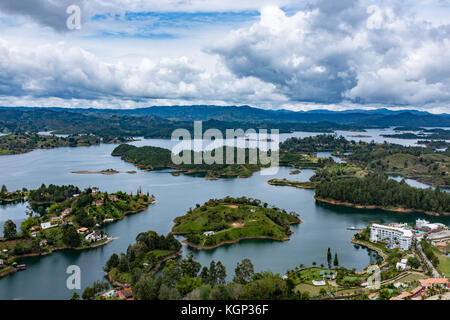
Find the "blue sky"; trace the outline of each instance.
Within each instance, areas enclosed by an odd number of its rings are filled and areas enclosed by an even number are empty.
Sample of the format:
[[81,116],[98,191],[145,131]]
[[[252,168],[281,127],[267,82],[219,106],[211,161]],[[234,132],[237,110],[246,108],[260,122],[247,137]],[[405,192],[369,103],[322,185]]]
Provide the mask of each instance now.
[[[389,107],[394,109],[409,108],[450,113],[450,26],[447,18],[450,14],[450,1],[444,0],[377,0],[342,0],[338,2],[323,0],[294,1],[286,0],[261,1],[243,0],[112,0],[107,2],[96,0],[30,0],[26,2],[1,0],[0,8],[0,105],[118,108],[187,104],[250,105],[265,108],[303,110],[323,108],[336,109]],[[67,6],[77,4],[81,11],[81,30],[67,30]]]

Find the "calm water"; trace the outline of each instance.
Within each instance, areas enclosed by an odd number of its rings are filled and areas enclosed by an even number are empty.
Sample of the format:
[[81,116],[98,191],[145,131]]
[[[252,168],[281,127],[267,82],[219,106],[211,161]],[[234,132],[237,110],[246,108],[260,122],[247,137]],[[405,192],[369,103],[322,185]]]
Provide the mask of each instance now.
[[[137,234],[151,229],[165,234],[170,231],[175,217],[185,214],[187,210],[212,198],[221,198],[227,196],[246,196],[256,198],[284,209],[298,212],[305,223],[292,227],[294,233],[288,242],[248,241],[210,251],[194,251],[198,260],[203,264],[208,264],[212,259],[223,261],[231,278],[237,262],[247,257],[253,261],[256,270],[269,270],[283,274],[286,270],[302,264],[309,265],[314,261],[319,264],[326,263],[327,247],[337,251],[341,265],[351,268],[361,269],[376,257],[366,249],[356,249],[350,242],[353,231],[346,230],[347,226],[363,227],[372,222],[411,221],[424,216],[417,214],[402,214],[318,205],[313,198],[314,191],[268,185],[266,181],[274,177],[305,181],[313,174],[313,170],[303,170],[299,175],[288,175],[292,168],[280,168],[276,176],[268,176],[257,173],[246,179],[224,179],[213,181],[182,175],[174,178],[168,170],[149,172],[140,171],[136,174],[98,175],[87,175],[71,174],[75,170],[98,170],[113,168],[121,171],[135,170],[134,166],[110,155],[115,145],[100,146],[39,150],[26,154],[0,157],[1,182],[11,190],[24,187],[35,188],[43,184],[73,184],[80,187],[97,186],[109,192],[120,190],[133,193],[139,188],[156,196],[157,202],[146,211],[129,217],[121,221],[105,226],[104,230],[118,239],[103,247],[84,251],[61,251],[45,257],[26,258],[20,261],[27,264],[28,270],[0,279],[0,299],[68,299],[74,293],[66,288],[66,267],[74,264],[81,267],[83,287],[104,277],[103,266],[112,253],[124,252],[128,245],[134,242]],[[0,206],[0,223],[10,218],[17,221],[24,219],[25,204]],[[138,145],[168,146],[168,141],[155,139],[134,142]],[[449,218],[439,218],[427,217],[428,220],[450,224]],[[183,247],[184,255],[189,252],[189,248]]]

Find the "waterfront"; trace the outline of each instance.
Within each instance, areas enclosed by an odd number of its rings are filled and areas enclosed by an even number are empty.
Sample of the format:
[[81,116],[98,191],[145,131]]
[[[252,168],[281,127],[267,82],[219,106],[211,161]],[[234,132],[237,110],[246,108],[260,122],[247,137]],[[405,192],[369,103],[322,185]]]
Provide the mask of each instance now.
[[[136,174],[96,175],[78,175],[70,172],[78,170],[98,171],[111,168],[121,171],[136,170],[134,166],[110,155],[115,146],[103,144],[99,146],[38,150],[25,154],[0,157],[1,182],[11,190],[24,187],[35,188],[43,184],[72,184],[82,188],[94,186],[109,192],[120,190],[135,193],[138,188],[155,195],[157,202],[146,211],[105,226],[104,230],[110,235],[119,238],[105,246],[85,251],[59,251],[49,256],[28,258],[20,261],[27,264],[28,270],[0,279],[0,299],[69,299],[73,292],[66,288],[66,267],[74,264],[81,267],[83,287],[104,277],[102,267],[111,254],[125,251],[128,245],[134,242],[137,234],[151,229],[165,234],[173,227],[173,218],[185,214],[188,209],[213,198],[249,196],[299,214],[304,223],[292,227],[293,234],[290,241],[280,243],[264,240],[251,240],[209,251],[194,251],[198,260],[203,264],[209,264],[211,259],[223,261],[230,278],[233,274],[236,263],[244,258],[251,258],[257,271],[268,270],[282,274],[288,269],[292,269],[300,264],[309,265],[313,262],[326,264],[326,252],[328,247],[338,254],[341,265],[360,270],[376,258],[375,254],[361,248],[357,250],[350,241],[354,232],[346,229],[349,225],[361,228],[372,222],[384,223],[393,221],[412,222],[418,217],[425,217],[429,220],[450,224],[448,217],[437,218],[416,214],[403,214],[339,207],[315,203],[312,190],[267,185],[267,180],[274,178],[286,178],[290,180],[305,181],[313,174],[313,170],[303,170],[299,175],[290,175],[291,168],[283,167],[275,176],[267,176],[257,172],[249,179],[224,179],[209,181],[202,178],[183,175],[175,177],[167,170],[148,172],[138,170]],[[18,214],[22,219],[26,204],[19,204],[24,207],[3,207],[1,214],[11,218]],[[170,141],[158,139],[136,141],[132,144],[169,147]],[[183,245],[183,255],[190,251]]]

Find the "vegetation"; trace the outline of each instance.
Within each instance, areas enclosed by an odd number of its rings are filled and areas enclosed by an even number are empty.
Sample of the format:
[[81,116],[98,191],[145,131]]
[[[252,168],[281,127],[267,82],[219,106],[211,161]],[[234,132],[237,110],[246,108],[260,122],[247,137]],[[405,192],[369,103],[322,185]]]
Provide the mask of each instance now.
[[442,214],[446,215],[450,214],[450,194],[443,192],[438,188],[434,190],[428,189],[422,189],[411,187],[405,181],[400,182],[380,176],[372,175],[361,178],[357,178],[341,179],[329,181],[322,181],[317,185],[315,190],[317,199],[322,200],[331,199],[339,202],[366,207],[374,206],[391,210],[395,209],[420,211],[424,212]]
[[7,221],[4,226],[4,236],[5,240],[0,242],[0,252],[6,249],[6,253],[0,253],[0,258],[5,259],[9,266],[17,257],[30,254],[37,255],[50,253],[57,249],[70,248],[82,249],[103,244],[108,242],[108,236],[102,231],[96,231],[102,224],[124,218],[127,214],[141,211],[147,208],[154,200],[153,196],[142,194],[139,189],[136,195],[128,194],[119,191],[112,195],[105,192],[100,192],[95,188],[88,188],[82,191],[75,186],[67,186],[43,185],[38,189],[25,192],[31,205],[28,209],[27,213],[29,217],[21,223],[20,229],[11,221]]
[[71,147],[97,145],[101,143],[101,138],[93,135],[73,135],[66,138],[54,136],[55,135],[41,135],[34,133],[19,133],[15,134],[11,134],[0,136],[0,155],[4,155],[25,153],[37,149],[48,149],[58,147]]
[[272,179],[268,181],[269,184],[279,186],[290,186],[298,188],[307,189],[312,189],[315,187],[316,183],[312,182],[308,182],[292,181],[288,180],[284,178],[285,179]]
[[226,243],[236,242],[242,239],[261,238],[268,238],[276,240],[287,240],[290,233],[290,225],[301,222],[295,212],[288,213],[277,208],[268,208],[267,204],[261,205],[260,201],[245,197],[239,198],[232,198],[228,197],[223,199],[211,199],[202,206],[198,205],[194,210],[191,209],[185,216],[174,218],[175,225],[172,229],[173,233],[186,235],[187,243],[191,246],[198,248],[211,248],[219,246]]
[[120,256],[113,254],[108,261],[104,269],[108,272],[110,280],[129,284],[133,283],[144,274],[157,272],[162,262],[169,258],[174,258],[178,255],[182,245],[171,235],[166,236],[160,235],[153,231],[139,233],[136,239],[136,243],[128,247],[126,253],[121,253]]
[[[201,174],[206,176],[206,178],[215,179],[222,177],[250,177],[254,172],[260,170],[263,166],[257,158],[253,158],[252,152],[248,149],[244,149],[232,148],[234,157],[232,162],[237,163],[238,156],[239,152],[245,153],[245,159],[244,164],[207,164],[205,161],[205,153],[196,153],[192,151],[184,151],[180,153],[189,153],[189,157],[191,164],[175,164],[172,159],[172,153],[170,150],[157,147],[143,146],[145,147],[137,147],[130,145],[123,144],[114,149],[112,153],[113,156],[119,156],[124,160],[132,163],[144,170],[152,170],[166,168],[172,168],[188,174]],[[193,163],[196,157],[201,157],[202,162],[198,164]],[[221,150],[224,159],[226,154],[226,146]],[[215,149],[211,156],[214,156],[220,149]]]

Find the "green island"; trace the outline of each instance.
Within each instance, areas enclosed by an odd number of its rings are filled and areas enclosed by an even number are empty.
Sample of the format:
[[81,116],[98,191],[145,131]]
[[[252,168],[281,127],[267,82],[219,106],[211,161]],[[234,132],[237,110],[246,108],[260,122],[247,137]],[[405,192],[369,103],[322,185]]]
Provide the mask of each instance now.
[[[227,177],[236,177],[241,178],[250,177],[255,172],[266,166],[261,164],[258,159],[251,161],[252,154],[250,149],[243,149],[233,148],[235,160],[239,151],[245,153],[245,160],[244,164],[207,164],[202,160],[202,164],[175,164],[172,160],[172,154],[170,150],[162,148],[149,146],[139,147],[126,144],[121,144],[112,151],[112,156],[120,156],[124,161],[131,162],[139,168],[147,171],[169,168],[174,169],[179,171],[172,173],[177,176],[182,173],[186,174],[201,175],[208,179],[215,179]],[[190,152],[192,161],[196,155],[193,151],[183,151]],[[226,148],[222,149],[225,158]],[[203,152],[199,156],[204,159]],[[256,164],[251,164],[252,161]],[[232,162],[236,163],[237,161]]]
[[[99,229],[103,224],[123,219],[127,215],[146,210],[150,204],[154,202],[154,197],[147,194],[142,194],[139,189],[135,196],[119,191],[115,193],[100,192],[97,188],[88,188],[82,191],[77,187],[69,185],[68,186],[42,185],[39,189],[32,190],[16,191],[16,195],[20,193],[22,197],[21,201],[27,200],[30,205],[27,212],[28,218],[21,223],[19,230],[12,220],[6,221],[4,225],[4,237],[0,239],[0,257],[4,262],[3,267],[11,272],[16,270],[9,267],[14,265],[16,259],[23,257],[45,255],[61,249],[73,249],[82,250],[106,244],[113,239]],[[3,191],[8,190],[4,186]],[[0,274],[6,274],[0,270]]]
[[295,212],[288,213],[284,210],[276,208],[269,208],[267,203],[261,204],[260,200],[243,197],[239,198],[227,197],[223,199],[211,199],[203,205],[197,205],[195,209],[191,210],[184,216],[178,217],[174,219],[175,225],[172,229],[171,233],[185,235],[186,237],[185,243],[191,247],[202,250],[209,250],[227,244],[232,244],[247,239],[268,239],[280,241],[287,241],[291,233],[289,225],[302,223]]
[[0,155],[6,155],[26,153],[38,149],[49,149],[59,147],[73,147],[97,145],[101,143],[101,138],[93,135],[75,135],[65,138],[52,135],[41,135],[34,133],[19,133],[17,134],[11,134],[0,136]]
[[298,181],[291,181],[284,178],[285,179],[272,179],[267,182],[267,183],[271,185],[282,186],[290,186],[303,189],[314,189],[316,185],[316,183],[309,181],[302,182]]

